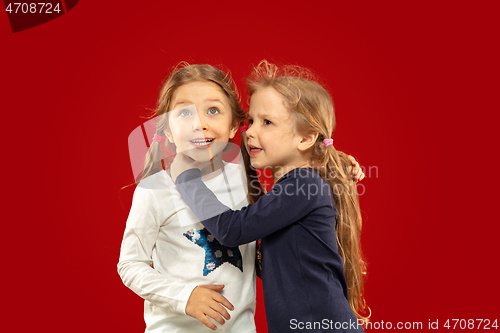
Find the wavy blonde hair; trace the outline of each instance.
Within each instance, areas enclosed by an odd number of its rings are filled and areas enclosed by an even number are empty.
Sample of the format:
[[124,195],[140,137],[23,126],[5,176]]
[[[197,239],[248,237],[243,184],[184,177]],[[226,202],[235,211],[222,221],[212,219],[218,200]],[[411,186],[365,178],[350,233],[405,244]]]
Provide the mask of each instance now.
[[279,67],[263,59],[253,70],[247,79],[247,85],[249,97],[260,89],[272,87],[281,95],[285,105],[294,118],[299,133],[318,133],[318,137],[312,151],[312,164],[319,170],[320,174],[331,186],[333,199],[337,210],[336,223],[336,231],[339,253],[343,260],[345,277],[347,282],[349,302],[354,312],[358,318],[366,319],[370,316],[363,316],[369,310],[364,299],[363,288],[363,277],[366,273],[366,264],[363,258],[360,243],[360,237],[362,226],[358,195],[355,182],[352,177],[352,165],[346,154],[336,150],[333,145],[325,147],[323,140],[332,137],[336,125],[333,102],[329,94],[317,81],[311,71],[297,66],[289,66]]

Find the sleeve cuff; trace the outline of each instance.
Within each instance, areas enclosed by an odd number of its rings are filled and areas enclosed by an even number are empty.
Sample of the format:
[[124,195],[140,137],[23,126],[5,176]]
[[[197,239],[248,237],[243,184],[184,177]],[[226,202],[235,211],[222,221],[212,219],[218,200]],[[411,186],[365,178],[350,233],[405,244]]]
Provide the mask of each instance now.
[[187,315],[186,312],[187,300],[188,302],[190,295],[191,297],[192,291],[197,287],[195,284],[194,286],[190,286],[189,289],[186,289],[186,294],[185,292],[182,296],[183,299],[178,301],[176,312],[182,314]]

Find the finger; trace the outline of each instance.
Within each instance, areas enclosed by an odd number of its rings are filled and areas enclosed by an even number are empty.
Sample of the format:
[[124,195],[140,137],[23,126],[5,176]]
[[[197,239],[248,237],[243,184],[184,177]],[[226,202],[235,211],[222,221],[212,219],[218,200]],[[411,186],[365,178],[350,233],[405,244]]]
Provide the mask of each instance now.
[[229,314],[226,309],[221,305],[218,303],[214,303],[213,306],[211,306],[212,309],[220,314],[224,319],[228,320],[231,318]]
[[206,315],[213,319],[221,325],[224,325],[225,321],[220,314],[216,311],[210,308],[206,311]]
[[355,178],[358,171],[355,166],[351,166],[352,169],[351,170],[352,177],[353,179]]
[[197,321],[198,320],[203,324],[209,328],[213,330],[216,330],[217,328],[217,326],[210,321],[206,315],[203,313],[196,317]]
[[360,166],[358,162],[356,161],[354,161],[353,166],[354,166],[354,170],[356,170],[356,171],[360,169]]
[[365,178],[365,174],[363,173],[360,178],[360,181],[364,179]]
[[364,176],[364,174],[362,171],[356,175],[356,181],[358,182],[362,180]]
[[223,296],[221,294],[217,293],[218,294],[214,294],[213,299],[224,306],[228,309],[232,311],[234,310],[234,306]]
[[351,163],[351,166],[354,168],[352,169],[357,169],[359,167],[359,163],[351,156],[349,155],[350,158],[349,159]]
[[223,284],[219,285],[213,284],[209,284],[211,285],[199,285],[199,287],[201,287],[212,290],[217,291],[218,291],[222,290],[225,286]]
[[354,166],[352,172],[354,177],[355,176],[360,172],[358,171],[362,170],[359,168],[359,164],[358,166]]

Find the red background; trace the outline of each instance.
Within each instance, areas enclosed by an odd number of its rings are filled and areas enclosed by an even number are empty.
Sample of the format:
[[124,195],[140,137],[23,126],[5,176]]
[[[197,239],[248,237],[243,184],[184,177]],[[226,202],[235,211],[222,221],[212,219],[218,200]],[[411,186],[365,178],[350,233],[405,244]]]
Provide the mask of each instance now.
[[[439,320],[440,327],[446,319],[498,319],[498,220],[493,213],[498,197],[497,155],[498,149],[498,10],[490,0],[467,6],[452,2],[323,2],[251,2],[201,1],[182,4],[178,1],[117,2],[81,1],[71,12],[40,26],[13,34],[6,13],[0,15],[1,58],[2,172],[4,178],[3,255],[4,317],[0,330],[68,332],[143,332],[142,300],[123,285],[116,271],[120,245],[134,187],[120,189],[133,182],[127,147],[128,134],[144,121],[139,117],[155,106],[162,79],[177,62],[222,64],[230,69],[240,90],[244,91],[244,77],[260,59],[309,67],[317,73],[334,97],[338,122],[334,137],[336,147],[355,156],[363,166],[373,169],[362,182],[366,192],[361,196],[364,224],[362,243],[369,266],[365,292],[374,322],[395,322]],[[260,286],[256,319],[259,333],[267,332]]]

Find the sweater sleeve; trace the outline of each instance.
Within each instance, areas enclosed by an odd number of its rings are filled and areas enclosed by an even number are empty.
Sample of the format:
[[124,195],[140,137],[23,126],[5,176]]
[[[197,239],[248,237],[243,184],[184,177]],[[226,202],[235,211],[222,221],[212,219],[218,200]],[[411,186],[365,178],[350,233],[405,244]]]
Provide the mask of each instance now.
[[157,204],[150,190],[138,186],[134,194],[132,205],[123,237],[118,265],[118,272],[124,284],[140,296],[167,311],[184,314],[187,301],[192,291],[197,286],[185,284],[177,280],[173,281],[157,271],[153,267],[152,253],[158,236],[161,223],[157,215]]
[[222,204],[206,185],[201,180],[201,172],[197,169],[189,169],[180,174],[176,180],[176,185],[184,200],[196,216],[215,238],[227,246],[236,246],[260,239],[300,220],[314,209],[314,196],[310,193],[320,191],[322,186],[310,177],[286,177],[274,185],[271,191],[267,193],[254,203],[235,211]]

